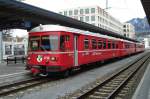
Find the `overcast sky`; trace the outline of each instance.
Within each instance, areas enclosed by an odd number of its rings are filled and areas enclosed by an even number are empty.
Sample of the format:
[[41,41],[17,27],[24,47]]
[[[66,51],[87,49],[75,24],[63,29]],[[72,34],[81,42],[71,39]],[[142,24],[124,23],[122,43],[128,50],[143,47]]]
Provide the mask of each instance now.
[[[108,12],[114,17],[122,22],[125,22],[133,18],[137,18],[137,17],[141,18],[145,17],[145,13],[141,4],[140,0],[108,0],[108,6],[111,8],[106,11]],[[104,9],[105,9],[106,5],[106,0],[25,0],[24,2],[32,5],[37,6],[41,8],[56,12],[58,12],[63,9],[72,8],[78,7],[89,6],[97,5]]]

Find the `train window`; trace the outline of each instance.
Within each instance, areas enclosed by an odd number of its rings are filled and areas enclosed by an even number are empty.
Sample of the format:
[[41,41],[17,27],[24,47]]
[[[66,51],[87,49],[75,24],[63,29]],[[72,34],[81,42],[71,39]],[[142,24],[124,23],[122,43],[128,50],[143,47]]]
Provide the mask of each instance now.
[[89,41],[90,40],[86,39],[84,41],[84,49],[88,49],[89,47]]
[[39,50],[40,42],[40,37],[36,36],[32,37],[30,37],[29,40],[29,46],[30,44],[29,49],[29,50],[34,51]]
[[42,36],[41,39],[41,50],[51,51],[58,50],[58,36],[56,35],[52,35],[48,36]]
[[98,48],[101,49],[102,49],[102,41],[99,40],[98,43]]
[[107,48],[106,47],[106,41],[103,41],[103,49]]
[[115,49],[115,42],[112,42],[112,48]]
[[66,35],[66,41],[69,41],[70,40],[70,36],[68,35]]
[[60,37],[60,49],[63,50],[65,49],[65,44],[64,46],[65,41],[70,41],[70,36],[68,35],[63,35],[61,36]]
[[92,39],[92,49],[96,49],[97,47],[97,43],[95,39]]
[[112,48],[111,47],[111,43],[112,42],[108,41],[108,49]]

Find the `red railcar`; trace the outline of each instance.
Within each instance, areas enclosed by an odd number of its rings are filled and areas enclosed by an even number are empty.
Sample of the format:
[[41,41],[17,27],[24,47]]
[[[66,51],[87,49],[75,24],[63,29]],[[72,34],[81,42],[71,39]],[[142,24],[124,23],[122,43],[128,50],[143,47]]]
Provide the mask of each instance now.
[[[55,25],[44,25],[34,28],[29,34],[29,47],[27,63],[27,67],[31,70],[33,74],[43,74],[47,75],[50,72],[61,72],[68,73],[70,70],[75,69],[81,66],[82,65],[99,61],[102,61],[117,57],[122,57],[126,55],[132,54],[138,51],[134,48],[136,48],[136,44],[133,42],[108,36],[99,34],[100,33],[94,33],[77,29],[75,29],[67,27]],[[139,50],[142,51],[142,49]]]

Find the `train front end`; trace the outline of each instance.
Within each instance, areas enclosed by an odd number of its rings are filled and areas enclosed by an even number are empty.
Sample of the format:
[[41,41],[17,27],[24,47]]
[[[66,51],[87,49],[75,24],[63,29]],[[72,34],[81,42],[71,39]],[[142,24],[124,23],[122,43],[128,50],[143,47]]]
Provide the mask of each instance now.
[[71,54],[74,55],[72,54],[74,53],[69,53],[71,55],[68,55],[68,52],[65,49],[65,40],[64,38],[66,34],[62,32],[54,31],[48,31],[44,32],[43,31],[39,32],[33,32],[29,33],[29,43],[28,50],[27,65],[27,69],[29,69],[32,73],[34,75],[38,75],[47,76],[49,73],[62,72],[70,68],[72,68],[71,67],[73,63]]

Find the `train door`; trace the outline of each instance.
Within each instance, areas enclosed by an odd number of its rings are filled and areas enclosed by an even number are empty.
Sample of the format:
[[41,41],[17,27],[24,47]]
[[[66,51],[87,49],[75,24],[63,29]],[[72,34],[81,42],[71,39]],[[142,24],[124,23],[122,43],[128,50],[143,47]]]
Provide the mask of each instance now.
[[74,66],[78,66],[78,36],[76,35],[74,35]]

